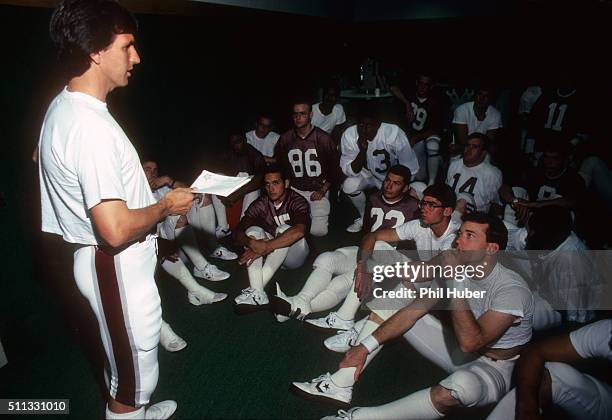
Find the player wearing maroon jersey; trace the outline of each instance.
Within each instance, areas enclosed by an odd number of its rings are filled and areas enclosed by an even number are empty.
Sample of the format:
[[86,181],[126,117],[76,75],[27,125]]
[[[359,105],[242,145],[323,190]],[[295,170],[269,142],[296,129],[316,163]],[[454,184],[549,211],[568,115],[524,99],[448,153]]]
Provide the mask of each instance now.
[[311,221],[308,203],[303,197],[289,188],[289,180],[285,178],[280,169],[276,167],[268,167],[264,173],[264,183],[266,194],[255,201],[250,205],[235,232],[237,241],[246,248],[239,262],[247,267],[250,286],[235,298],[236,308],[240,311],[258,310],[269,303],[264,288],[281,265],[291,269],[301,266],[308,255],[309,249],[304,237],[310,228]]
[[312,113],[310,104],[306,102],[296,102],[293,106],[293,118],[294,128],[282,134],[275,148],[275,159],[281,169],[287,174],[293,190],[305,198],[309,205],[312,218],[310,233],[315,236],[325,236],[328,231],[328,219],[330,210],[329,189],[338,176],[339,166],[339,156],[335,145],[330,135],[311,123]]
[[[272,298],[272,305],[280,323],[289,319],[288,315],[304,319],[307,314],[328,310],[342,301],[351,291],[354,273],[356,269],[358,246],[349,246],[319,255],[313,264],[313,271],[300,292],[295,296],[289,297],[285,295],[277,284],[277,295]],[[418,202],[408,194],[411,174],[409,169],[401,165],[395,165],[390,168],[385,178],[382,191],[373,193],[369,196],[365,221],[365,225],[371,232],[386,228],[393,228],[418,217]],[[377,249],[392,249],[391,245],[384,243],[379,243]],[[355,294],[355,299],[359,307],[359,301]]]
[[419,162],[419,171],[414,178],[420,181],[426,181],[428,186],[435,182],[441,160],[439,152],[440,146],[440,134],[442,126],[442,112],[439,102],[432,94],[433,79],[429,76],[422,73],[416,80],[416,88],[413,94],[405,96],[398,86],[392,86],[391,91],[398,99],[406,105],[406,115],[409,125],[407,132],[408,137]]

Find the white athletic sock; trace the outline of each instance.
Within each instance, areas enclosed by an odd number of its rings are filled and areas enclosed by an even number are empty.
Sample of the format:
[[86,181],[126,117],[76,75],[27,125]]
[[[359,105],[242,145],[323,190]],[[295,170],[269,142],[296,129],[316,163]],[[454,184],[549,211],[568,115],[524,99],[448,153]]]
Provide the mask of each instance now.
[[263,257],[259,257],[253,261],[247,268],[247,272],[249,280],[250,287],[260,291],[264,291],[263,276]]
[[285,247],[283,248],[279,248],[275,250],[271,253],[267,255],[262,269],[262,275],[263,287],[265,287],[271,279],[276,272],[284,262],[287,256],[289,251],[289,247]]
[[217,220],[217,225],[224,229],[229,229],[229,225],[227,221],[226,208],[222,202],[218,199],[216,195],[212,195],[212,201]]
[[[355,383],[354,376],[356,369],[354,368],[341,368],[333,374],[331,376],[332,381],[338,386],[343,387],[353,386]],[[370,335],[378,328],[379,324],[368,319],[365,323],[358,337],[357,342],[359,343],[364,338]],[[367,356],[362,372],[362,373],[370,362],[378,353],[383,346],[380,346]]]
[[[314,313],[317,306],[316,312],[324,311],[333,308],[343,300],[351,290],[353,281],[353,273],[345,273],[347,274],[342,274],[333,278],[329,284],[329,286],[312,300],[311,306]],[[346,320],[352,319],[351,317]]]
[[358,211],[361,218],[363,219],[365,211],[366,203],[366,198],[365,194],[361,191],[356,195],[348,195],[352,203]]
[[162,264],[162,268],[169,274],[176,279],[189,291],[196,293],[201,296],[213,298],[214,296],[214,292],[200,285],[194,278],[191,273],[180,259],[174,263],[166,259]]
[[311,300],[310,304],[312,313],[320,312],[328,310],[336,306],[342,299],[332,290],[327,289],[319,293],[315,298]]
[[175,229],[176,240],[180,243],[182,249],[191,261],[199,270],[203,270],[209,263],[200,251],[193,231],[191,227],[187,226],[181,228]]
[[106,419],[110,420],[113,419],[144,419],[145,415],[145,407],[141,407],[134,411],[126,413],[118,413],[112,412],[109,408],[107,403],[106,410]]
[[435,183],[436,178],[438,171],[439,166],[441,161],[441,157],[439,155],[437,156],[432,156],[427,158],[428,178],[428,186],[429,186]]
[[318,267],[314,267],[306,282],[300,291],[297,295],[306,301],[311,302],[319,293],[323,292],[330,283],[332,278],[332,273],[327,270]]
[[338,310],[337,313],[340,318],[344,320],[353,320],[358,310],[361,303],[354,289],[351,289]]
[[357,420],[367,419],[370,420],[393,420],[397,419],[414,420],[432,420],[444,417],[444,415],[436,410],[431,400],[430,387],[416,392],[398,400],[376,407],[366,407],[360,408],[352,413],[352,419]]

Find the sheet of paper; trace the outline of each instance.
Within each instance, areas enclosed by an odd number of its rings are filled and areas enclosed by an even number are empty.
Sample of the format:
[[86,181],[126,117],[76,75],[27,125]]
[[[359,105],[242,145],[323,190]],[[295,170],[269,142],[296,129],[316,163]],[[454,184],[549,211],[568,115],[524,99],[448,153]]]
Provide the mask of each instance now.
[[198,177],[191,186],[198,193],[205,193],[217,195],[225,197],[248,183],[252,178],[252,176],[240,177],[235,177],[220,175],[204,170]]

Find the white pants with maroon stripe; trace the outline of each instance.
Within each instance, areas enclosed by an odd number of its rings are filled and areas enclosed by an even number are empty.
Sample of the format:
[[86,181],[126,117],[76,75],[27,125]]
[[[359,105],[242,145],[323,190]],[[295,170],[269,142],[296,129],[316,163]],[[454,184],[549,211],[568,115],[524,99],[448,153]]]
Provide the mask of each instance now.
[[74,275],[77,286],[88,301],[96,316],[107,359],[106,377],[110,395],[114,399],[124,404],[137,407],[147,404],[157,384],[158,374],[157,350],[161,325],[161,312],[160,299],[154,278],[156,263],[156,248],[154,238],[135,244],[114,256],[108,255],[94,246],[85,246],[74,252]]

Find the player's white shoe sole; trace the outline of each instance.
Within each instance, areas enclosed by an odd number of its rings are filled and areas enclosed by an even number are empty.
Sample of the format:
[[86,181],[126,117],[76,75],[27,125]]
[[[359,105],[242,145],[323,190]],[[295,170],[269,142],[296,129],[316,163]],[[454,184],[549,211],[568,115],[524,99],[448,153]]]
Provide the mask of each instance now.
[[216,258],[227,261],[230,261],[238,259],[238,255],[237,254],[222,246],[218,246],[210,255],[210,257]]
[[235,311],[240,315],[264,310],[269,307],[269,301],[265,292],[249,287],[250,288],[243,289],[240,295],[236,296],[234,300],[235,305],[234,306]]
[[201,294],[194,292],[188,291],[188,299],[191,304],[195,306],[205,305],[220,302],[226,299],[228,295],[224,293],[214,293],[213,297],[208,296],[208,294]]
[[166,351],[171,352],[177,352],[182,350],[187,347],[187,342],[175,333],[172,329],[168,324],[163,323],[160,334],[160,344]]
[[305,321],[307,325],[313,327],[317,329],[328,330],[347,330],[351,329],[354,325],[354,320],[344,320],[339,317],[336,312],[330,312],[326,317],[315,319],[310,319]]
[[357,233],[361,231],[363,227],[363,219],[361,218],[356,218],[353,223],[346,228],[346,231],[350,233]]

